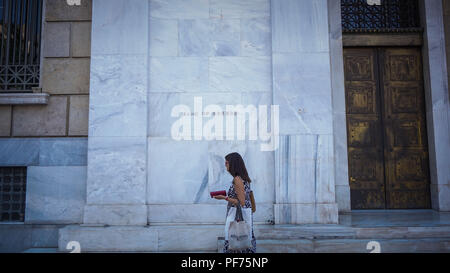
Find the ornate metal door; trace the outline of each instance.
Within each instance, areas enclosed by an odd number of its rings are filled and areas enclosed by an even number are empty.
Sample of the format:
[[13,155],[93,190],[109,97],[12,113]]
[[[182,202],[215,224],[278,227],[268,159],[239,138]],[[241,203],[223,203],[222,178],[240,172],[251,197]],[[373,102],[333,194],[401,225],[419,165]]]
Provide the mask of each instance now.
[[348,144],[349,173],[352,209],[397,209],[430,208],[430,200],[428,158],[425,122],[422,71],[420,50],[415,48],[345,48],[344,55]]

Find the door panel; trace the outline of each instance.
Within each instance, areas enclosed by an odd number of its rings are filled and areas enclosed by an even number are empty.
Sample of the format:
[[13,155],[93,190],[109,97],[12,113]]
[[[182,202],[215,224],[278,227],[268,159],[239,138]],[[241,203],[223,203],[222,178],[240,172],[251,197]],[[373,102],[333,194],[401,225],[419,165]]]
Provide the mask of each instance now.
[[425,112],[421,60],[420,50],[415,48],[388,48],[380,50],[380,55],[383,86],[382,94],[383,98],[383,124],[384,129],[386,185],[387,207],[394,209],[431,208],[430,199],[427,141],[426,135]]
[[430,208],[429,177],[422,72],[420,50],[415,48],[366,48],[344,48],[344,55],[348,148],[350,189],[352,209],[386,209]]
[[376,51],[370,48],[358,49],[346,49],[344,54],[347,119],[348,153],[351,197],[351,205],[353,209],[385,208],[385,190],[383,160],[381,124],[380,100],[378,90],[376,62]]

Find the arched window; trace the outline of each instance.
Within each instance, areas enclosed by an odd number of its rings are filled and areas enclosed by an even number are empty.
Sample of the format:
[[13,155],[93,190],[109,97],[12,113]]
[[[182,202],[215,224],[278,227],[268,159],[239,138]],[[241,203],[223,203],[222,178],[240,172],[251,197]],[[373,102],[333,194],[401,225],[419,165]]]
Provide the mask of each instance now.
[[390,32],[421,31],[418,4],[418,0],[341,0],[342,28],[344,32]]
[[42,0],[0,0],[0,33],[1,37],[0,42],[0,92],[32,92],[32,88],[39,86],[41,36]]

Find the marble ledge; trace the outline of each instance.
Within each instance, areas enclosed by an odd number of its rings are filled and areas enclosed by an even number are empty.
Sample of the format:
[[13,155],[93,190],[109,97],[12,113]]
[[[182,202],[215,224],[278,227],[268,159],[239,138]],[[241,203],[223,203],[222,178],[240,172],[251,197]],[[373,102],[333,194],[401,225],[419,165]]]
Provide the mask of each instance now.
[[4,94],[0,94],[0,105],[44,105],[48,104],[48,102],[50,95],[47,93],[8,93]]

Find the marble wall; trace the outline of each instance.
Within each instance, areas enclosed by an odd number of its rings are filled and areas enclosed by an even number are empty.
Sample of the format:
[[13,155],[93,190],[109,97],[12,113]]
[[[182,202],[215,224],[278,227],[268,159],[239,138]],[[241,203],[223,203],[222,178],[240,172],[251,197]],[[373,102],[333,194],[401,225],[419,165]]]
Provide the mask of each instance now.
[[[204,223],[220,223],[224,221],[226,203],[210,198],[209,191],[228,189],[233,178],[225,171],[224,156],[232,152],[239,152],[245,160],[258,206],[255,222],[265,222],[273,219],[274,185],[274,152],[260,152],[260,141],[250,141],[246,132],[247,140],[207,140],[199,135],[199,139],[176,141],[171,137],[171,126],[179,117],[171,117],[171,111],[174,106],[181,104],[188,106],[193,113],[201,114],[207,105],[216,104],[225,111],[227,105],[272,105],[271,39],[270,0],[247,1],[191,0],[187,1],[171,0],[150,0],[149,23],[149,57],[148,120],[147,203],[149,207],[149,223],[171,222]],[[202,99],[203,109],[194,110],[194,97]],[[210,119],[204,117],[203,125]]]

